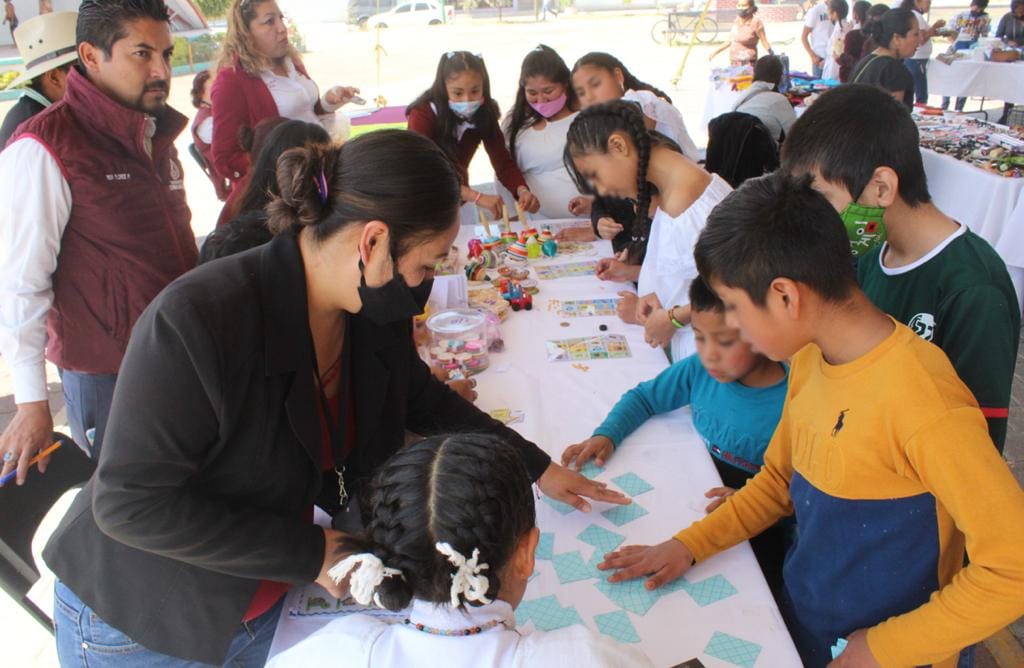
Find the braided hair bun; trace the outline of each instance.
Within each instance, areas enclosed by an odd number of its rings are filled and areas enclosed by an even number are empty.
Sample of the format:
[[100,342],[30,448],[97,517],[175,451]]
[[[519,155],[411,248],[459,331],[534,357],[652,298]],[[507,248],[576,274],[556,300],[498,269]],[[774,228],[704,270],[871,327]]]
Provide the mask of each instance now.
[[385,577],[375,590],[380,604],[391,611],[404,609],[415,599],[441,604],[450,603],[455,566],[435,546],[444,542],[467,558],[479,549],[479,563],[487,564],[488,598],[493,599],[501,588],[501,573],[523,535],[535,525],[535,512],[529,476],[517,448],[490,435],[459,434],[434,437],[417,442],[394,455],[377,473],[368,491],[365,512],[371,517],[363,535],[352,539],[350,549],[374,554],[388,567],[400,570],[402,577]]

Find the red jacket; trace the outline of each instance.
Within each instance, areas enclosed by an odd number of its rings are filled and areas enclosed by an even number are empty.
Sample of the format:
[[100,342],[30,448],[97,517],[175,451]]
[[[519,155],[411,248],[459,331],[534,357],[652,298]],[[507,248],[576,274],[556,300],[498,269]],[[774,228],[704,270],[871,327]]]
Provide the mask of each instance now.
[[[276,104],[269,90],[259,75],[248,74],[239,67],[236,60],[235,67],[219,69],[211,91],[214,125],[212,151],[214,167],[234,184],[248,173],[251,158],[242,148],[237,137],[240,127],[254,128],[262,120],[280,115]],[[305,68],[299,61],[294,66],[303,76],[309,76]],[[322,113],[317,104],[317,113]]]
[[70,188],[72,200],[70,217],[62,237],[57,267],[53,277],[54,302],[47,319],[48,331],[47,357],[60,368],[95,374],[117,374],[135,321],[158,293],[173,280],[195,266],[198,256],[185,195],[182,169],[173,142],[187,124],[187,117],[168,107],[156,125],[151,157],[144,149],[146,117],[142,112],[124,107],[99,90],[93,83],[72,67],[63,99],[20,126],[15,136],[33,136],[55,158]]
[[[527,186],[524,178],[508,150],[502,133],[497,128],[492,136],[484,137],[475,129],[467,129],[456,146],[456,164],[464,184],[468,185],[468,166],[482,141],[498,179],[513,195],[517,195],[518,188]],[[408,119],[408,129],[424,135],[436,141],[435,132],[435,113],[428,105],[422,105],[411,110]]]

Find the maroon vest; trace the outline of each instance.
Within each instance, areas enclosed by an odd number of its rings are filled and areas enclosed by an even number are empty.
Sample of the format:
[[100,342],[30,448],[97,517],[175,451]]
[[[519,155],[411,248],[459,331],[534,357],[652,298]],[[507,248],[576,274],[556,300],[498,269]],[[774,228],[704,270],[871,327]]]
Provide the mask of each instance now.
[[54,303],[48,317],[47,358],[61,368],[90,373],[112,374],[118,371],[134,323],[146,306],[167,284],[196,265],[197,251],[184,191],[183,172],[173,141],[187,125],[187,118],[167,107],[152,140],[152,158],[144,151],[145,114],[124,107],[96,88],[93,83],[72,67],[63,99],[19,127],[16,137],[33,136],[55,157],[71,190],[72,205],[69,221],[62,238],[57,267],[53,277]]

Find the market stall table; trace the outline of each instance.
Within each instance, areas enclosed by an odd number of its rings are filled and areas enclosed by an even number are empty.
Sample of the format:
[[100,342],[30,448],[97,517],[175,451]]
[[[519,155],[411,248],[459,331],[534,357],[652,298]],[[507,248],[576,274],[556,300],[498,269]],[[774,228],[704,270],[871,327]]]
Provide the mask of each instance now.
[[961,127],[971,133],[988,127],[996,135],[1010,132],[1005,128],[962,117],[948,115],[944,118],[915,117],[921,127],[923,146],[921,150],[930,193],[936,206],[945,213],[963,224],[990,243],[1005,262],[1016,290],[1020,306],[1024,309],[1024,178],[1004,176],[949,155],[940,154],[928,147],[937,147],[934,128]]
[[[539,497],[536,516],[543,537],[536,569],[518,612],[521,630],[551,629],[579,622],[623,641],[637,642],[658,666],[671,666],[698,656],[705,666],[796,666],[800,663],[785,626],[747,542],[692,568],[675,586],[652,595],[643,591],[640,579],[628,585],[608,585],[593,567],[594,559],[611,549],[611,543],[640,544],[658,543],[705,514],[705,491],[721,484],[704,444],[693,428],[688,408],[652,419],[626,440],[602,471],[591,471],[598,479],[632,493],[635,505],[622,508],[597,502],[591,513],[581,513]],[[666,355],[645,345],[641,327],[626,325],[613,316],[565,315],[565,301],[614,298],[626,285],[603,283],[591,275],[541,280],[532,311],[513,312],[502,325],[505,351],[492,355],[489,368],[478,376],[478,404],[483,410],[508,409],[522,412],[522,421],[512,426],[558,459],[565,447],[588,437],[625,390],[667,368]],[[292,591],[287,598],[271,652],[271,660],[287,657],[289,649],[345,610],[314,585]],[[554,349],[547,341],[620,335],[628,345],[629,358],[548,360]],[[581,254],[532,262],[533,268],[591,262],[612,249],[606,241]],[[470,233],[466,227],[458,242],[464,253]]]
[[1024,60],[1013,63],[982,61],[965,58],[956,60],[949,64],[933,58],[929,63],[927,73],[929,94],[950,97],[983,97],[987,99],[1024,104]]

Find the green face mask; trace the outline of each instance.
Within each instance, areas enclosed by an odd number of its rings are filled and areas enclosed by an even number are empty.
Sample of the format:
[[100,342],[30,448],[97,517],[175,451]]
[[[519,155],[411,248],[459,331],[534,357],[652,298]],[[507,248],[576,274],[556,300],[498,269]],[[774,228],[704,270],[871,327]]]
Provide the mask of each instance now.
[[872,207],[851,202],[840,214],[849,239],[853,256],[859,258],[884,242],[887,236],[886,229],[883,219],[885,211],[884,207]]

